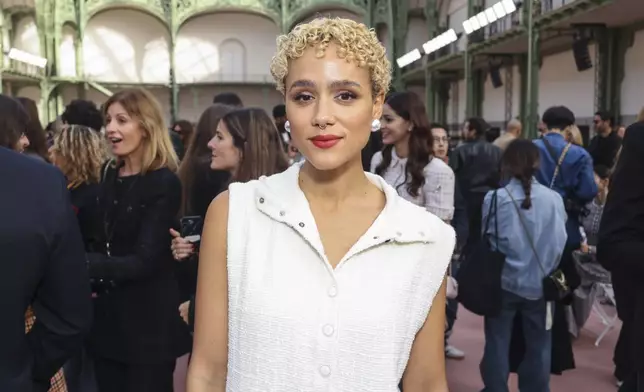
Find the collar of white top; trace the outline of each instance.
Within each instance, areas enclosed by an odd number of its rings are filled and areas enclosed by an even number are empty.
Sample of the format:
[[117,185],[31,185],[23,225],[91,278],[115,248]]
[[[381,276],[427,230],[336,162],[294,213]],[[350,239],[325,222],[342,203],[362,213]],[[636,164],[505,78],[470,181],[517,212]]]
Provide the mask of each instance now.
[[407,162],[407,158],[403,158],[399,157],[396,153],[395,148],[392,148],[391,151],[391,166],[394,166],[399,163],[402,164],[406,164]]
[[[365,244],[365,249],[385,242],[410,243],[418,242],[429,243],[437,242],[443,222],[431,214],[427,213],[424,208],[419,207],[401,198],[393,187],[388,184],[379,176],[369,173],[365,173],[368,179],[385,193],[386,201],[385,207],[374,223],[359,242]],[[283,173],[267,177],[261,177],[256,188],[255,201],[257,209],[275,220],[282,222],[293,228],[309,240],[319,238],[314,219],[310,210],[308,202],[298,183],[298,175],[303,162],[293,165]]]

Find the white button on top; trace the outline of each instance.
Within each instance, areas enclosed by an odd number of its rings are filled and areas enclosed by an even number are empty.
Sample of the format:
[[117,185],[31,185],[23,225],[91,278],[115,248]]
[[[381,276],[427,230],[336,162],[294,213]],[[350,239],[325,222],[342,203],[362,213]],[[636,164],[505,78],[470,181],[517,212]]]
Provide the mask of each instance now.
[[319,368],[319,370],[320,374],[324,377],[326,377],[330,376],[331,372],[330,366],[324,365]]
[[334,328],[332,325],[328,324],[323,327],[323,333],[328,337],[332,336],[334,332]]
[[337,296],[337,290],[336,286],[331,286],[328,290],[328,294],[330,297],[334,297]]

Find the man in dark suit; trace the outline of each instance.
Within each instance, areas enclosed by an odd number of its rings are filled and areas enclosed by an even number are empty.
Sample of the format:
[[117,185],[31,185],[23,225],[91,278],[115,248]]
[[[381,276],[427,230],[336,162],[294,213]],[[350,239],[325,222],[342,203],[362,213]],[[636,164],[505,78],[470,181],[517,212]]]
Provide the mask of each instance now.
[[[90,289],[84,248],[63,175],[54,167],[0,146],[0,274],[0,312],[2,320],[0,324],[0,391],[15,392],[43,392],[49,389],[50,379],[81,346],[92,319]],[[25,313],[30,306],[37,318],[29,333],[25,334]],[[4,109],[11,105],[10,98],[0,95],[0,116],[7,114]],[[19,115],[7,123],[6,119],[0,122],[16,127],[5,132],[19,132],[20,126]]]
[[601,222],[597,248],[597,260],[611,272],[618,314],[623,323],[615,355],[616,375],[623,383],[620,392],[644,392],[644,284],[644,212],[644,184],[641,180],[644,172],[644,122],[638,122],[628,127],[623,143],[621,154],[612,177],[609,191]]

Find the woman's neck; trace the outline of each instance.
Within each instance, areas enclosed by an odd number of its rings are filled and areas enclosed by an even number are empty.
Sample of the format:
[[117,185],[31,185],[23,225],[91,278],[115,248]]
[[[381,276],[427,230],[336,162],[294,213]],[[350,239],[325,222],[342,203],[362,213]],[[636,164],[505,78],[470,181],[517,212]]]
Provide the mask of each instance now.
[[607,197],[607,193],[605,189],[603,190],[602,190],[597,193],[596,200],[599,205],[603,205],[605,202]]
[[120,170],[120,176],[130,176],[135,175],[141,173],[142,169],[141,161],[142,161],[140,156],[136,151],[131,154],[122,158],[123,165]]
[[309,201],[318,204],[326,205],[333,209],[346,200],[356,197],[364,197],[367,193],[372,185],[364,173],[360,156],[356,160],[349,162],[341,167],[331,170],[319,170],[307,161],[303,165],[300,171],[298,182],[301,189]]
[[396,143],[395,142],[394,148],[396,155],[400,158],[407,158],[409,154],[409,137],[406,137],[401,140]]

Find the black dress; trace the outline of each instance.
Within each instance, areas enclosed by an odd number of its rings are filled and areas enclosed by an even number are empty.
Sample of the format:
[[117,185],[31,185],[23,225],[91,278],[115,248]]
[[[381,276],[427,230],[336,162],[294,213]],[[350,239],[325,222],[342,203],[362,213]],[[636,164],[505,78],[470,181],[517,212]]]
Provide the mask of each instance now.
[[97,297],[94,301],[94,324],[90,334],[88,348],[95,361],[96,376],[99,392],[146,391],[171,392],[175,359],[188,352],[190,344],[189,332],[179,315],[179,290],[174,274],[174,261],[171,254],[169,229],[175,226],[181,198],[181,185],[175,174],[166,168],[152,171],[142,175],[119,177],[117,168],[110,167],[106,172],[97,205],[99,218],[95,224],[96,241],[94,252],[88,254],[90,276],[94,280]]

